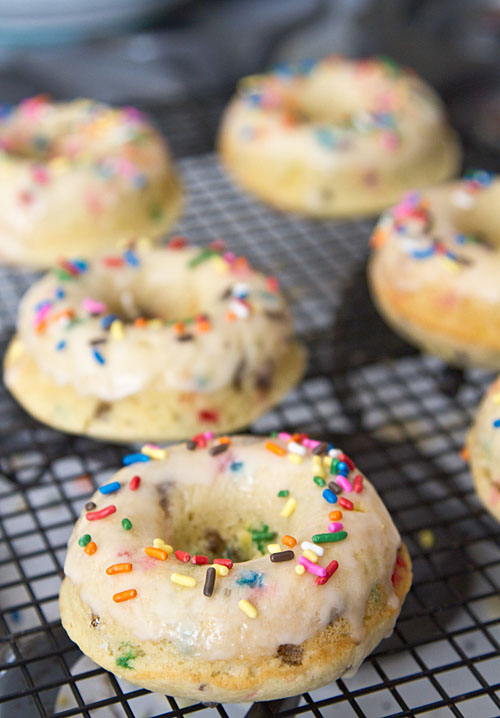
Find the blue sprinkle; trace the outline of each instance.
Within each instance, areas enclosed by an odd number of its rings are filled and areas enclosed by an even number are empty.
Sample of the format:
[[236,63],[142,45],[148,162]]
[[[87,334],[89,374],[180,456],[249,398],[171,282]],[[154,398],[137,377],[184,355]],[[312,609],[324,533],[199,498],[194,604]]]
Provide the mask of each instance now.
[[495,428],[499,428],[500,426],[500,419],[497,419],[493,421],[493,425]]
[[467,240],[466,236],[464,234],[458,233],[455,236],[455,242],[458,244],[462,245],[466,244]]
[[71,260],[71,264],[75,266],[80,272],[84,272],[87,271],[88,267],[88,262],[85,261],[80,259],[73,259],[75,260]]
[[128,264],[133,267],[136,267],[140,265],[140,263],[139,259],[133,250],[129,249],[124,252],[123,257]]
[[456,253],[452,252],[451,250],[447,250],[445,253],[445,256],[455,261],[457,260],[457,256]]
[[325,498],[327,502],[333,504],[337,502],[337,496],[329,489],[325,489],[322,493],[323,497]]
[[100,323],[102,328],[106,330],[108,330],[115,319],[117,319],[117,315],[115,314],[108,314],[101,318]]
[[230,470],[234,472],[237,472],[241,470],[243,466],[243,462],[239,462],[235,461],[230,464]]
[[337,143],[333,132],[330,128],[326,127],[318,127],[314,129],[314,133],[319,144],[328,149],[332,149],[335,148]]
[[66,340],[62,340],[57,343],[55,348],[57,351],[61,351],[65,349],[67,344]]
[[55,298],[58,299],[62,299],[65,297],[65,293],[62,287],[56,287],[55,294]]
[[248,96],[247,97],[249,104],[253,107],[258,107],[261,103],[262,99],[262,95],[260,93],[256,92],[250,92]]
[[118,481],[114,481],[100,487],[99,488],[100,493],[104,495],[106,495],[118,491],[121,487],[120,483]]
[[258,587],[258,588],[262,587],[263,579],[263,573],[252,570],[244,570],[241,574],[236,580],[237,585],[245,585],[254,588]]
[[420,250],[414,250],[411,252],[411,256],[416,259],[423,259],[431,257],[434,253],[435,251],[434,246],[433,246],[428,247],[428,248]]
[[102,354],[94,347],[93,346],[92,350],[94,358],[97,362],[98,363],[102,365],[105,364],[105,360]]
[[122,461],[123,465],[127,466],[136,463],[141,462],[145,463],[150,461],[150,457],[146,456],[145,454],[139,453],[134,453],[136,454],[131,454],[124,457]]
[[342,461],[338,463],[337,469],[337,473],[342,475],[344,476],[348,476],[349,472],[349,468],[347,464],[346,463]]

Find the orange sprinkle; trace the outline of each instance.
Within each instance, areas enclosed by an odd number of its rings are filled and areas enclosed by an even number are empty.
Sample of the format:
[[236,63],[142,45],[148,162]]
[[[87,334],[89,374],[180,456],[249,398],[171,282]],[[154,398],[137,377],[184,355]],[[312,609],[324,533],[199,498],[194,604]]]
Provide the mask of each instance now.
[[236,315],[230,310],[229,309],[226,313],[226,320],[229,321],[235,321],[236,319]]
[[466,446],[464,446],[460,452],[460,456],[463,461],[469,461],[470,459],[470,451],[468,447]]
[[132,571],[132,563],[118,563],[109,566],[106,570],[107,575],[112,575],[120,573],[126,573]]
[[336,510],[329,512],[329,517],[330,521],[337,521],[341,519],[343,515],[341,511],[337,510]]
[[97,546],[95,542],[94,541],[90,541],[87,545],[84,550],[87,555],[91,555],[95,553],[97,550]]
[[36,326],[36,331],[39,335],[40,334],[44,333],[47,327],[47,321],[45,320],[41,320]]
[[224,444],[231,445],[231,441],[230,437],[227,436],[223,436],[218,439],[218,443],[220,444]]
[[287,453],[286,449],[285,449],[271,441],[267,441],[265,445],[265,448],[270,451],[279,456],[283,456]]
[[197,322],[197,330],[200,332],[205,333],[211,331],[212,327],[212,325],[210,321],[206,320],[202,320],[202,321]]
[[233,264],[233,269],[236,271],[244,271],[249,269],[249,264],[248,260],[244,257],[237,257]]
[[284,535],[281,540],[283,544],[288,546],[292,549],[296,544],[297,542],[295,538],[289,535]]
[[134,320],[134,326],[138,328],[144,328],[146,325],[147,324],[147,320],[146,319],[142,317],[139,317]]
[[145,549],[145,553],[149,556],[162,561],[167,560],[168,556],[167,552],[161,549],[153,547],[146,547]]
[[122,591],[113,595],[113,601],[117,603],[123,602],[135,598],[137,595],[137,591],[134,589],[130,589],[128,590]]
[[387,232],[380,229],[377,229],[373,234],[370,240],[370,244],[372,248],[378,249],[382,247],[386,242],[388,238]]
[[173,328],[174,332],[178,335],[182,335],[185,331],[185,324],[182,322],[176,322],[173,326]]
[[69,309],[64,309],[57,312],[52,315],[52,321],[56,321],[59,319],[64,318],[66,317],[70,319],[74,317],[75,313],[73,309],[67,308]]

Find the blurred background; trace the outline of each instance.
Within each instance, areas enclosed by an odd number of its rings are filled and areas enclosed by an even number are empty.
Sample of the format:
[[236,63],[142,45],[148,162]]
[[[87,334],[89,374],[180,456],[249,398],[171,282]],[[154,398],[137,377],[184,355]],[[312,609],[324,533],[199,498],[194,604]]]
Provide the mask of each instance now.
[[[439,90],[447,102],[455,125],[470,139],[485,149],[500,150],[500,0],[287,0],[91,0],[0,0],[0,103],[16,102],[29,95],[46,92],[56,99],[86,96],[114,103],[135,104],[155,115],[172,142],[175,155],[200,153],[212,149],[218,117],[239,76],[263,70],[279,62],[309,57],[317,58],[333,52],[351,56],[384,54],[413,67]],[[189,129],[189,123],[198,121],[203,125]]]

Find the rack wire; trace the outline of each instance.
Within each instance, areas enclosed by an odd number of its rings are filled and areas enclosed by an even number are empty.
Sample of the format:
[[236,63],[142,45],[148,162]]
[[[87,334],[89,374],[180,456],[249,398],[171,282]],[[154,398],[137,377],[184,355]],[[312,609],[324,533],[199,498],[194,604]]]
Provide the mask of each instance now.
[[[60,626],[57,602],[67,539],[80,510],[94,490],[114,472],[128,449],[55,432],[28,417],[3,388],[0,395],[0,718],[34,717],[143,718],[184,716],[246,718],[303,716],[325,718],[420,716],[430,718],[493,718],[500,715],[500,527],[482,508],[474,492],[469,472],[459,453],[474,410],[491,376],[482,371],[469,371],[463,380],[447,371],[437,359],[421,355],[390,332],[375,313],[368,296],[364,277],[370,222],[311,221],[274,212],[237,190],[209,152],[221,104],[184,106],[188,135],[180,133],[174,148],[187,191],[187,210],[176,231],[201,244],[222,236],[232,250],[246,254],[256,266],[278,277],[292,304],[298,331],[309,348],[309,373],[278,407],[250,427],[259,434],[281,428],[293,428],[333,440],[353,455],[380,492],[413,556],[415,579],[393,635],[368,658],[356,676],[290,700],[250,705],[186,705],[172,697],[159,697],[125,683],[83,658]],[[13,330],[18,299],[33,279],[33,274],[3,269],[0,273],[0,341],[2,353]],[[156,114],[166,130],[183,125],[169,113]],[[195,123],[201,107],[206,109],[202,122]]]

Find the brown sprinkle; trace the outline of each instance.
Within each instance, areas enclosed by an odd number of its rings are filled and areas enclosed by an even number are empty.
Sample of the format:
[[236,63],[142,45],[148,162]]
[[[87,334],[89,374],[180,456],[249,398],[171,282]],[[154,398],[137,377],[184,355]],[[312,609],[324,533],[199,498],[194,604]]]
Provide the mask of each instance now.
[[214,567],[209,567],[207,570],[205,582],[203,590],[203,594],[208,597],[211,597],[213,593],[215,583],[216,571]]
[[284,550],[286,551],[277,552],[270,554],[270,558],[271,562],[281,562],[288,561],[294,559],[295,555],[292,550]]
[[210,448],[208,453],[212,456],[214,456],[220,454],[227,450],[229,448],[229,444],[227,443],[222,443],[217,445]]

